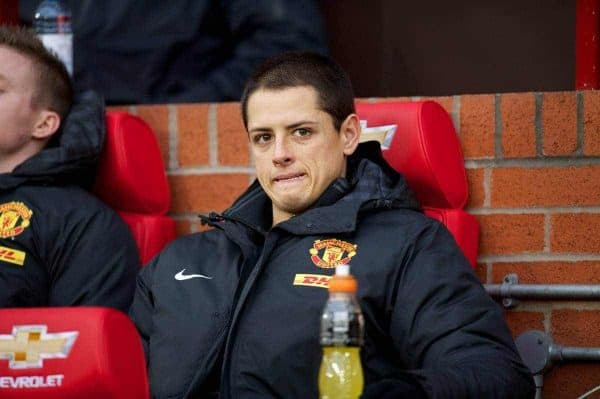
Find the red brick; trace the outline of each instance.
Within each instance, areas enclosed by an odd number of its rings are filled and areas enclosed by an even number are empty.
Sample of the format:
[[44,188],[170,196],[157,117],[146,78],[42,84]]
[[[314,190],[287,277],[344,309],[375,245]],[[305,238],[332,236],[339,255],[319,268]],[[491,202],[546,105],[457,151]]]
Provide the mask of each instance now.
[[591,166],[571,167],[521,168],[497,168],[492,170],[491,187],[491,207],[544,206],[573,206],[600,205],[600,165],[589,165]]
[[146,121],[153,130],[159,142],[164,164],[168,167],[169,163],[169,146],[168,113],[168,107],[165,105],[141,105],[137,107],[137,115]]
[[215,228],[207,224],[203,224],[199,221],[193,223],[192,228],[194,232],[201,232],[209,230]]
[[199,219],[193,221],[187,220],[180,220],[176,221],[177,237],[179,237],[197,232],[205,231],[210,229],[211,227],[207,225],[203,225]]
[[515,338],[524,332],[530,330],[539,330],[543,331],[544,327],[543,323],[544,319],[544,314],[540,312],[516,311],[507,311],[505,314],[505,318],[511,331],[513,337]]
[[542,251],[544,246],[544,216],[531,214],[498,214],[496,215],[477,215],[481,227],[480,240],[480,255],[495,255],[510,254]]
[[558,343],[565,346],[577,346],[600,347],[600,330],[598,327],[600,324],[600,311],[588,310],[560,309],[555,309],[552,313],[552,332],[553,340]]
[[502,283],[504,276],[510,273],[517,273],[521,284],[600,284],[600,262],[596,261],[574,261],[572,262],[526,262],[504,263],[497,263],[493,264],[493,283],[497,284]]
[[[564,346],[587,347],[600,347],[600,331],[597,327],[600,321],[600,311],[562,309],[558,310],[554,309],[552,313],[551,328],[553,341],[558,344]],[[600,378],[600,363],[583,363],[581,364],[559,364],[545,376],[544,386],[544,397],[561,398],[576,398],[597,385]],[[590,398],[598,398],[597,394]]]
[[212,175],[176,175],[168,177],[171,189],[171,212],[178,213],[197,213],[213,211],[223,211],[249,186],[249,176],[246,174],[216,174]]
[[487,266],[488,265],[484,264],[477,263],[474,270],[478,277],[481,283],[485,284],[486,282],[487,284]]
[[553,93],[543,93],[542,111],[543,151],[544,155],[572,155],[577,149],[577,115],[576,94],[573,92],[557,92]]
[[552,224],[551,233],[551,251],[556,252],[579,253],[600,253],[600,214],[577,213],[575,214],[560,214],[552,215],[551,224]]
[[583,94],[584,109],[583,116],[584,145],[583,151],[585,155],[600,156],[600,91],[592,90],[594,91],[584,91]]
[[[580,396],[598,386],[600,379],[600,363],[568,363],[558,364],[544,376],[543,398],[558,399],[570,399],[579,398]],[[600,392],[596,391],[593,395],[585,397],[587,399],[600,399]]]
[[484,169],[466,169],[467,175],[469,191],[469,198],[467,206],[468,208],[472,208],[483,207],[484,205],[485,194],[484,189]]
[[188,104],[177,106],[177,122],[178,130],[177,134],[178,140],[178,159],[180,167],[184,167],[206,165],[209,163],[208,127],[208,104]]
[[511,93],[502,95],[501,100],[502,140],[502,149],[504,158],[519,157],[532,157],[536,155],[535,114],[535,96],[531,93]]
[[129,107],[127,106],[110,106],[106,107],[107,112],[108,111],[115,112],[125,112],[130,113],[129,111]]
[[191,233],[192,233],[192,227],[191,229],[192,223],[188,220],[177,220],[176,223],[176,233],[177,237],[179,237],[187,235]]
[[242,121],[239,103],[222,103],[217,105],[218,154],[218,160],[220,165],[226,165],[247,166],[249,163],[249,150],[248,137]]
[[495,109],[495,100],[494,95],[461,95],[460,128],[459,133],[465,158],[482,158],[494,156]]

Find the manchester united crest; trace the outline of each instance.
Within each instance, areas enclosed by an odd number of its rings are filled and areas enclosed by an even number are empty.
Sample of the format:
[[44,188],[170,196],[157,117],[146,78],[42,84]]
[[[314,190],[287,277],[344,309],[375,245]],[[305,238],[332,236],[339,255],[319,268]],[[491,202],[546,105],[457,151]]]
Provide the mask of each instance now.
[[14,237],[22,233],[30,224],[30,220],[33,214],[33,213],[24,203],[12,201],[13,202],[5,203],[0,205],[0,238]]
[[323,240],[317,240],[313,243],[313,247],[309,251],[312,261],[317,267],[326,268],[334,268],[340,264],[345,264],[349,263],[351,258],[356,255],[357,245],[336,239],[327,239]]

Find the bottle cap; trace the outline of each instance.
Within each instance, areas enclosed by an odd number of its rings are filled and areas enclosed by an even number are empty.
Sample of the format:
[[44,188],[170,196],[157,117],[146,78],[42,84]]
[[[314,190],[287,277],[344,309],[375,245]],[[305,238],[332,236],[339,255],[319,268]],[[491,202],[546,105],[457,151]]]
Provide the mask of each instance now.
[[336,266],[336,275],[349,275],[350,273],[350,265],[348,264],[340,264]]
[[328,284],[328,288],[329,292],[336,292],[355,293],[357,290],[357,282],[355,278],[349,273],[350,265],[346,264],[336,266],[336,274],[329,280]]

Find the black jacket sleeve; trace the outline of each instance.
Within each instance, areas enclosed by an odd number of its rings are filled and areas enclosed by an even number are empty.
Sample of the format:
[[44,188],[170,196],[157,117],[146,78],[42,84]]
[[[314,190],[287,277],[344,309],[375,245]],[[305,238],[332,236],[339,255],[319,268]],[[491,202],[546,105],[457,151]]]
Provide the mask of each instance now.
[[[407,251],[403,270],[390,294],[392,307],[389,327],[394,347],[409,367],[406,373],[393,380],[381,381],[365,389],[365,398],[386,397],[383,392],[396,392],[397,397],[419,397],[415,390],[417,384],[430,398],[532,398],[534,394],[533,378],[519,357],[499,306],[488,296],[448,231],[438,223],[432,223],[421,232],[418,238]],[[372,391],[379,395],[369,395]]]
[[88,215],[82,220],[67,220],[58,237],[51,238],[55,244],[51,252],[49,269],[52,281],[51,280],[48,302],[49,306],[77,306],[82,305],[111,307],[127,312],[132,300],[135,286],[135,278],[141,266],[136,245],[127,226],[112,210],[102,206],[95,212]]
[[149,341],[153,331],[153,325],[152,321],[154,306],[152,295],[150,288],[152,286],[151,282],[152,276],[160,255],[160,253],[150,261],[140,272],[137,277],[135,293],[132,304],[129,311],[129,315],[136,327],[140,336],[147,363],[149,358]]

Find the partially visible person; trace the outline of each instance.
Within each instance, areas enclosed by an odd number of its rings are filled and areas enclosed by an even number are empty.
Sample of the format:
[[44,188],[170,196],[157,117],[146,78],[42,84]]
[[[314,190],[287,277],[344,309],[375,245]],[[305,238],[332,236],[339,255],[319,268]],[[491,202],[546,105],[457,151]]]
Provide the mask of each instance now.
[[105,125],[103,100],[92,92],[82,94],[73,105],[71,81],[64,66],[54,55],[49,54],[34,34],[26,29],[0,26],[0,307],[22,307],[90,305],[107,306],[126,311],[131,302],[140,261],[136,246],[126,225],[112,210],[86,191],[93,181],[97,164],[104,140]]
[[403,177],[384,162],[378,142],[359,143],[361,127],[355,111],[352,87],[346,73],[328,58],[308,53],[291,53],[269,60],[249,79],[242,101],[242,115],[254,159],[257,179],[223,214],[212,214],[204,219],[215,229],[178,239],[157,256],[140,272],[136,294],[130,312],[141,336],[147,358],[152,395],[156,398],[318,398],[317,381],[322,352],[319,342],[320,316],[328,294],[323,285],[306,283],[305,277],[328,280],[338,262],[349,262],[360,286],[357,295],[365,320],[365,343],[360,352],[365,379],[364,399],[405,398],[481,399],[530,398],[534,395],[533,379],[517,352],[499,307],[487,294],[446,227],[422,213]]
[[[269,57],[287,50],[301,49],[327,53],[326,36],[317,0],[154,0],[148,1],[126,0],[62,0],[71,8],[74,37],[74,80],[77,89],[93,89],[101,93],[110,104],[197,102],[239,100],[244,83],[256,66]],[[38,0],[20,0],[19,5],[21,18],[26,23],[31,23]]]

